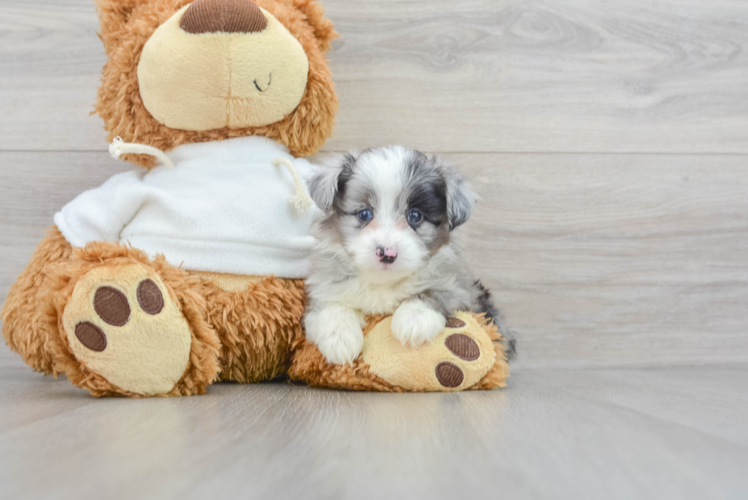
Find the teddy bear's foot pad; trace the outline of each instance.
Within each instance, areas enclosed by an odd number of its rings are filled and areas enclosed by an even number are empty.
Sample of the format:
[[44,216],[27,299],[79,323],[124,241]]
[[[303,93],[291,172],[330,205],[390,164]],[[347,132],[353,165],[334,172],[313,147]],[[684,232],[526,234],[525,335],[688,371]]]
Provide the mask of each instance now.
[[188,365],[191,345],[191,334],[189,326],[176,303],[157,274],[143,266],[134,264],[124,266],[95,268],[77,283],[63,316],[64,329],[71,349],[76,358],[91,371],[103,377],[119,391],[149,396],[168,393],[182,377]]
[[456,391],[468,389],[477,384],[494,366],[497,360],[497,353],[492,339],[481,324],[470,313],[456,313],[456,317],[448,318],[446,328],[431,342],[414,349],[401,344],[391,333],[392,318],[386,318],[375,326],[365,337],[362,358],[372,373],[389,383],[407,390],[418,391]]

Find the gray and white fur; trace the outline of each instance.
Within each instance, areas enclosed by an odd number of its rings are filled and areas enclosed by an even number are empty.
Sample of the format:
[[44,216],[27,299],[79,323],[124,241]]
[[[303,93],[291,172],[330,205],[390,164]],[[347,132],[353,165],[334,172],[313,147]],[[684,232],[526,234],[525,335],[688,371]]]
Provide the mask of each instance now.
[[[456,167],[439,157],[431,157],[399,145],[344,154],[330,159],[309,182],[310,195],[325,216],[315,224],[314,233],[318,242],[313,253],[311,274],[307,280],[309,301],[304,320],[307,338],[315,343],[328,361],[337,364],[351,363],[360,354],[363,344],[364,316],[372,314],[393,314],[392,332],[404,345],[416,346],[431,340],[445,328],[446,318],[458,309],[486,313],[505,334],[502,317],[492,301],[490,292],[471,276],[464,255],[465,242],[461,227],[470,217],[476,202],[476,196],[469,183]],[[507,344],[510,357],[514,352],[514,343],[511,339]]]

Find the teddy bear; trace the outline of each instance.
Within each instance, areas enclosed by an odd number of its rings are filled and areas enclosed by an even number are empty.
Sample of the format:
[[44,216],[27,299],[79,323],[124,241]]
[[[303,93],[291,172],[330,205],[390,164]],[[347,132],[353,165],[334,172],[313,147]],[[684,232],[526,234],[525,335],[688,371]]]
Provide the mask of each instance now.
[[382,391],[449,391],[503,387],[509,372],[500,334],[493,324],[474,314],[457,312],[434,342],[416,349],[400,344],[390,333],[391,318],[368,317],[362,354],[350,365],[331,365],[304,336],[302,324],[305,302],[304,281],[314,240],[308,231],[318,213],[304,187],[315,166],[303,158],[316,154],[332,132],[338,101],[326,55],[338,33],[315,0],[96,0],[106,57],[95,110],[105,123],[112,156],[134,163],[135,169],[115,176],[99,187],[83,193],[59,211],[28,265],[10,290],[2,311],[3,334],[9,347],[36,371],[56,376],[64,374],[70,382],[96,396],[184,396],[204,393],[210,384],[222,380],[250,383],[283,377],[311,385],[342,389]]

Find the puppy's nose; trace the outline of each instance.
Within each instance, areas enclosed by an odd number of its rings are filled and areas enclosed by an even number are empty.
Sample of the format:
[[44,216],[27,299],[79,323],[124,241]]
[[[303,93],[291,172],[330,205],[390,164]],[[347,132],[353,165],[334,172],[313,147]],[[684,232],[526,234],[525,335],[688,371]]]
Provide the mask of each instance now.
[[213,33],[251,33],[264,31],[268,24],[267,20],[258,6],[252,0],[197,0],[192,3],[183,16],[180,23],[180,27],[187,32],[192,34]]
[[396,249],[391,247],[376,247],[376,253],[381,263],[389,264],[393,263],[396,259],[398,254]]

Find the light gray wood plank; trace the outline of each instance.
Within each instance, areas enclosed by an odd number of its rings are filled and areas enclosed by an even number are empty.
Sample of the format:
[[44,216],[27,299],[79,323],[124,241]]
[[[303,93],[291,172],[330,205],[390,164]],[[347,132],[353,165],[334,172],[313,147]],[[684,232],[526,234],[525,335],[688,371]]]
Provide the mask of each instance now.
[[43,237],[47,228],[52,225],[54,214],[82,192],[100,185],[113,175],[134,168],[131,164],[115,161],[106,153],[48,153],[0,153],[0,227],[2,231],[0,238],[0,250],[4,255],[4,262],[0,272],[2,286],[0,298],[4,299],[10,285],[26,265],[36,246]]
[[351,2],[326,4],[344,37],[331,57],[341,96],[341,113],[336,137],[329,145],[334,148],[363,144],[405,143],[424,150],[483,152],[746,152],[748,123],[748,13],[740,1],[701,2],[697,0],[638,0],[612,3],[604,0],[567,0],[554,2],[514,0],[482,0],[445,2],[367,2],[365,8]]
[[[508,389],[481,393],[402,395],[353,393],[310,389],[282,384],[235,385],[221,384],[211,387],[207,396],[162,400],[95,400],[64,381],[56,381],[16,368],[0,368],[0,449],[0,495],[10,498],[326,498],[500,498],[661,499],[744,498],[748,485],[744,471],[748,461],[745,385],[734,381],[748,379],[747,368],[702,368],[694,370],[588,371],[516,370]],[[691,399],[679,392],[679,417],[654,400],[672,400],[673,380],[692,389]],[[721,407],[719,419],[713,416],[714,386],[735,399],[730,406]]]
[[748,446],[748,421],[735,419],[736,412],[748,405],[748,380],[744,365],[712,367],[703,368],[685,367],[654,371],[637,369],[619,370],[598,370],[585,376],[573,370],[556,372],[552,380],[546,379],[543,386],[547,389],[601,403],[611,404],[685,427],[744,446]]
[[[341,100],[338,128],[327,147],[334,150],[401,142],[424,150],[478,152],[748,152],[748,11],[740,0],[635,0],[611,3],[605,0],[498,0],[366,1],[324,0],[324,5],[342,35],[330,57]],[[4,0],[0,7],[0,150],[105,150],[99,118],[88,116],[105,56],[96,35],[97,20],[90,0]]]
[[91,115],[102,68],[106,60],[101,42],[97,37],[98,25],[94,2],[90,0],[70,0],[58,1],[38,0],[26,1],[4,0],[0,5],[0,104],[0,150],[105,150],[106,146],[102,120]]
[[577,366],[691,364],[718,362],[742,362],[748,360],[748,242],[748,167],[744,156],[605,155],[464,155],[450,156],[470,175],[483,198],[471,222],[473,263],[478,275],[483,277],[506,312],[508,322],[519,330],[524,353],[522,361],[530,366]]
[[[748,168],[745,156],[459,154],[450,156],[472,179],[483,199],[467,227],[471,235],[472,265],[476,273],[493,291],[496,299],[520,337],[520,367],[650,366],[748,362],[748,196]],[[0,153],[0,248],[5,258],[0,274],[0,300],[25,265],[56,210],[79,193],[129,167],[103,153]]]

